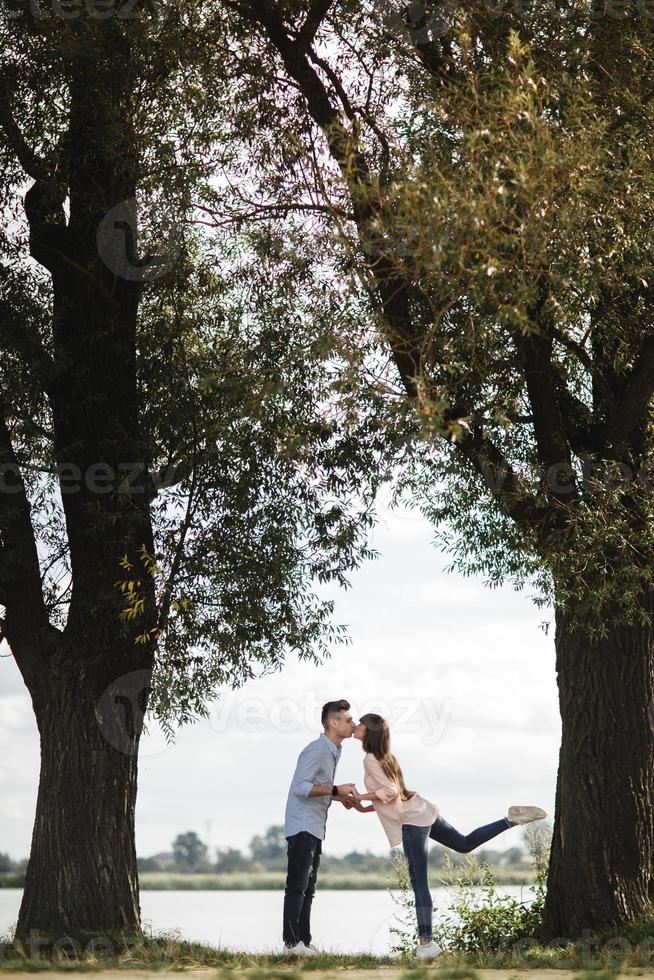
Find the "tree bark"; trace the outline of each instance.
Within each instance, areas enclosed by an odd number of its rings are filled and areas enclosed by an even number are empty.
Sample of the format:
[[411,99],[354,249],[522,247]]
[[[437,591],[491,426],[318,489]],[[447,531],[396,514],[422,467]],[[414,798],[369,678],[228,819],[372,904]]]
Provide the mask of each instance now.
[[[15,554],[32,573],[31,613],[20,592],[24,574],[17,566],[6,571],[6,637],[32,697],[41,742],[41,767],[33,839],[15,938],[29,942],[35,934],[48,936],[49,941],[141,931],[134,833],[138,747],[154,656],[155,640],[134,641],[156,623],[154,581],[140,561],[141,548],[153,554],[147,441],[141,433],[136,365],[138,304],[144,280],[129,267],[129,230],[134,251],[138,246],[136,226],[121,230],[136,192],[138,172],[132,115],[134,61],[129,34],[107,20],[88,46],[78,51],[71,67],[66,192],[70,202],[68,218],[54,176],[37,173],[25,200],[32,256],[52,275],[53,369],[47,391],[52,411],[56,462],[63,468],[59,479],[71,568],[71,592],[65,629],[48,628],[27,498],[22,495],[22,536],[30,544]],[[128,557],[144,608],[130,624],[120,620],[125,601],[116,589],[122,555]],[[136,465],[140,474],[128,490],[121,487],[126,469]],[[8,514],[5,525],[17,539],[16,517]]]
[[[562,730],[554,826],[545,909],[544,938],[580,937],[585,929],[595,933],[623,927],[653,913],[650,895],[654,850],[654,754],[652,747],[654,715],[654,630],[640,625],[610,626],[606,639],[592,641],[571,625],[570,613],[556,612],[556,658]],[[648,594],[645,604],[650,615],[654,614],[654,596]]]
[[139,933],[140,911],[134,835],[138,747],[151,670],[145,654],[135,654],[134,641],[129,639],[129,654],[135,670],[120,674],[115,670],[115,650],[107,651],[107,663],[114,662],[106,671],[88,670],[83,666],[85,653],[67,649],[62,639],[48,666],[48,693],[33,693],[33,702],[40,736],[41,754],[40,778],[30,856],[15,938],[33,943],[39,937],[49,947],[69,936],[84,947],[92,934],[112,944],[118,932]]

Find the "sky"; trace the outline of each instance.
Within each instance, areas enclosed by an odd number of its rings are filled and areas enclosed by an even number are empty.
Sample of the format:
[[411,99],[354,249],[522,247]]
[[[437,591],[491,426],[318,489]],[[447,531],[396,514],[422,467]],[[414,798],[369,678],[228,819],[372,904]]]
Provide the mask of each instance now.
[[[136,821],[137,852],[141,857],[169,850],[176,835],[193,829],[210,848],[233,847],[246,851],[252,837],[283,821],[288,788],[300,749],[320,733],[320,707],[326,700],[349,699],[354,719],[366,711],[378,711],[390,721],[392,749],[401,764],[407,786],[438,805],[442,816],[464,833],[502,816],[511,804],[536,804],[553,814],[560,730],[555,673],[553,622],[547,635],[540,625],[553,616],[508,586],[489,590],[482,579],[444,572],[450,560],[432,546],[433,529],[415,510],[383,508],[369,544],[381,554],[350,575],[351,589],[322,589],[319,594],[335,598],[334,622],[347,624],[352,643],[334,646],[332,657],[319,667],[290,658],[282,671],[255,679],[236,691],[226,690],[210,707],[210,717],[179,730],[169,746],[155,725],[141,743]],[[39,754],[38,735],[27,691],[5,643],[0,649],[0,848],[16,858],[28,856],[38,783]],[[376,814],[361,814],[335,803],[330,807],[323,853],[340,856],[354,850],[388,854],[387,840]],[[346,739],[336,773],[336,782],[354,782],[363,793],[361,743]],[[520,845],[523,831],[515,827],[493,843],[497,850]]]

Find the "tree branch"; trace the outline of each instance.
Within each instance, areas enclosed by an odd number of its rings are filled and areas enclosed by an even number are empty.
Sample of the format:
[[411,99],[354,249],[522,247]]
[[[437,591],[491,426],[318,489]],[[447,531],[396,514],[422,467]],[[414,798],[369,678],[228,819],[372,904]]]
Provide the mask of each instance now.
[[31,691],[39,681],[38,648],[34,650],[34,637],[40,633],[43,638],[52,629],[45,605],[36,543],[31,518],[30,506],[18,465],[6,419],[6,405],[0,399],[0,594],[6,611],[4,634]]
[[308,13],[305,21],[296,37],[296,43],[301,51],[307,51],[311,45],[334,0],[314,0]]
[[22,355],[38,377],[46,393],[50,392],[52,383],[56,374],[56,367],[54,361],[47,352],[38,331],[30,321],[26,315],[19,315],[12,309],[8,300],[0,296],[0,349],[11,350]]
[[613,420],[601,428],[601,433],[607,445],[611,446],[628,441],[634,430],[640,423],[654,395],[654,336],[650,335],[643,342],[627,381],[625,391]]
[[11,99],[6,79],[0,74],[0,127],[4,132],[8,143],[26,174],[35,180],[46,182],[51,179],[45,161],[38,156],[28,145],[14,117],[10,103]]
[[25,210],[30,228],[30,252],[38,262],[51,271],[67,253],[68,237],[63,203],[66,197],[66,179],[68,166],[60,166],[61,157],[67,158],[68,148],[68,132],[64,133],[48,159],[41,158],[27,143],[17,122],[11,106],[11,93],[7,78],[0,77],[0,124],[9,145],[25,173],[35,181],[25,195]]
[[[407,279],[393,265],[385,253],[382,236],[372,229],[372,221],[376,218],[380,203],[364,156],[353,134],[349,132],[331,101],[325,87],[308,60],[307,54],[288,35],[276,7],[268,0],[244,0],[240,10],[247,17],[262,26],[283,60],[285,67],[304,95],[310,115],[326,136],[331,155],[340,168],[349,191],[360,241],[376,284],[388,330],[391,352],[408,396],[413,400],[419,397],[418,380],[422,372],[422,361],[419,342],[412,329],[410,305],[411,286]],[[538,507],[532,499],[526,497],[516,474],[494,444],[478,432],[464,437],[456,445],[468,457],[494,493],[502,508],[515,520],[522,523],[529,521],[536,532],[546,518],[551,518],[554,513],[552,507]],[[497,486],[497,473],[501,470],[504,475],[501,487]],[[230,0],[229,5],[238,8],[239,4]]]
[[547,548],[546,539],[547,533],[554,529],[560,521],[560,514],[551,505],[538,505],[534,498],[525,492],[519,477],[501,451],[490,438],[489,439],[478,426],[466,433],[454,443],[455,448],[466,457],[483,479],[486,485],[493,495],[500,509],[518,525],[536,535],[536,540],[543,551]]
[[578,359],[590,376],[597,391],[610,412],[615,409],[615,399],[611,388],[602,371],[582,345],[572,338],[567,336],[552,323],[548,323],[548,329],[552,337],[567,350],[576,355]]

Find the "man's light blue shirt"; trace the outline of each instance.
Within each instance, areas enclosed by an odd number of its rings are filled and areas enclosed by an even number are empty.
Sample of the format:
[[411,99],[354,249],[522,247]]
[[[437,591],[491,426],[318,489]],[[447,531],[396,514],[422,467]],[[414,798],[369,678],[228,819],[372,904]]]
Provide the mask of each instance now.
[[316,739],[308,744],[300,753],[288,795],[285,814],[285,836],[289,837],[303,831],[307,831],[323,841],[325,837],[327,813],[332,801],[332,795],[309,796],[313,784],[333,786],[336,766],[341,754],[341,745],[337,746],[322,732]]

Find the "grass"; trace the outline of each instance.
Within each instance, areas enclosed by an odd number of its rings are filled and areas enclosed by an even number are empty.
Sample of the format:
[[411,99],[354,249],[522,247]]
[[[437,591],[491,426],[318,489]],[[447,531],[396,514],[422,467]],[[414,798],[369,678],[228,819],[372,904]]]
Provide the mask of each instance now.
[[[63,968],[80,972],[96,972],[100,970],[113,970],[182,971],[192,969],[211,969],[228,972],[233,977],[235,971],[248,971],[248,976],[255,976],[250,971],[260,971],[259,977],[273,978],[282,972],[286,980],[295,973],[335,968],[377,970],[382,967],[398,967],[398,960],[390,956],[382,957],[363,954],[349,955],[322,954],[309,961],[300,961],[281,955],[259,955],[227,949],[219,949],[182,939],[176,931],[130,939],[122,935],[104,936],[107,951],[102,955],[98,952],[89,952],[89,944],[79,943],[77,950],[62,945],[55,955],[42,950],[40,956],[31,956],[29,948],[19,943],[13,944],[6,938],[0,944],[0,972],[38,972],[59,971]],[[109,943],[113,943],[113,949],[109,952]]]
[[613,980],[617,971],[645,969],[654,976],[654,950],[650,942],[641,948],[636,943],[627,950],[605,947],[590,950],[587,943],[569,944],[563,947],[526,946],[493,954],[469,954],[445,953],[431,966],[415,966],[412,957],[322,954],[310,960],[298,961],[279,955],[257,955],[224,949],[218,949],[181,939],[177,931],[128,939],[123,935],[114,937],[114,949],[101,956],[88,951],[88,946],[81,946],[76,957],[71,949],[60,948],[59,955],[31,957],[28,949],[18,945],[14,948],[7,940],[0,944],[0,973],[61,971],[96,972],[103,970],[126,971],[177,971],[211,969],[223,980],[276,980],[294,980],[301,973],[321,974],[325,971],[381,973],[398,980],[467,980],[475,980],[477,970],[496,969],[509,977],[518,970],[565,970],[581,974],[580,980]]
[[[285,885],[286,871],[263,871],[261,872],[238,872],[226,874],[179,874],[155,872],[141,872],[139,876],[140,888],[146,890],[283,890]],[[387,889],[389,885],[389,875],[382,873],[343,873],[325,872],[319,876],[320,889]]]
[[[286,871],[262,871],[258,872],[210,873],[197,873],[140,872],[139,876],[140,888],[146,890],[284,890]],[[389,887],[389,876],[392,872],[389,863],[389,872],[324,872],[320,874],[320,889],[363,889],[384,890]],[[519,870],[497,867],[492,869],[496,883],[500,885],[529,884],[534,880],[534,869]],[[0,873],[0,888],[20,888],[24,886],[24,872],[19,872]],[[433,869],[432,874],[437,875],[439,869]]]

